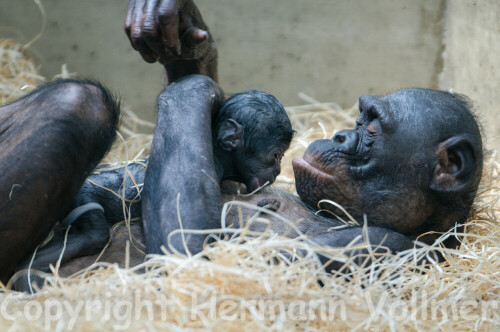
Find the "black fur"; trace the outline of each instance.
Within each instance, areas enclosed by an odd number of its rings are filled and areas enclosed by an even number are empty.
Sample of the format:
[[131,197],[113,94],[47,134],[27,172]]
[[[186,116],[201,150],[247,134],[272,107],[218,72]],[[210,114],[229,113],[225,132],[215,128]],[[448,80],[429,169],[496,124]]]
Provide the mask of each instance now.
[[[124,167],[113,169],[106,169],[105,165],[94,171],[83,184],[72,205],[72,209],[82,206],[88,203],[99,203],[105,211],[91,210],[81,215],[72,225],[67,243],[67,247],[62,262],[81,256],[93,255],[101,251],[110,239],[110,227],[128,217],[134,220],[141,219],[141,197],[148,159],[128,164],[126,173]],[[276,145],[289,145],[293,134],[289,120],[283,107],[275,97],[263,92],[253,90],[235,95],[222,104],[221,111],[224,116],[217,116],[212,126],[216,133],[219,129],[219,124],[223,121],[229,119],[235,120],[243,126],[247,144],[243,149],[251,149],[261,156],[269,153],[269,146],[260,145],[260,152],[254,149],[254,144],[260,144],[262,129],[266,130],[265,134]],[[56,238],[38,252],[32,268],[48,272],[49,264],[54,264],[58,258],[62,248],[63,236],[63,230],[59,230]],[[214,148],[215,164],[224,165],[228,168],[233,168],[234,159],[221,152],[220,146],[215,143]],[[25,277],[17,281],[16,288],[23,290],[28,290],[27,278]],[[218,182],[226,179],[225,175],[228,170],[222,169],[217,176]],[[235,181],[243,182],[244,178],[232,177]],[[243,165],[247,167],[246,172],[257,171],[250,169],[250,165]],[[31,256],[21,267],[26,268]],[[220,158],[228,158],[228,162],[223,162]],[[40,284],[42,280],[32,277]],[[128,174],[124,183],[125,173]],[[262,126],[255,126],[258,122]]]
[[245,148],[248,154],[257,154],[267,149],[269,146],[282,144],[282,142],[290,142],[293,137],[294,131],[291,126],[290,121],[281,103],[272,95],[255,90],[252,90],[241,93],[235,94],[223,104],[216,117],[214,123],[216,123],[214,132],[218,131],[218,125],[227,119],[231,118],[240,123],[245,125],[245,140],[246,144]]
[[69,211],[73,199],[87,176],[109,149],[114,138],[119,116],[119,103],[108,90],[96,82],[84,80],[58,80],[43,85],[22,98],[0,108],[0,156],[0,167],[4,179],[0,185],[1,206],[0,236],[9,238],[0,252],[1,280],[6,281],[13,271],[5,267],[14,267],[45,238],[56,221],[61,219]]

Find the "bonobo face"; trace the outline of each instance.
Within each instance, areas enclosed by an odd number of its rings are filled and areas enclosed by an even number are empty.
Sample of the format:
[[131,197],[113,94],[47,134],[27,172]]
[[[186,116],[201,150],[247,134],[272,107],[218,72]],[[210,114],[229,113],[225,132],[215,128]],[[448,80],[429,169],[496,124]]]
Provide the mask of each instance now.
[[250,153],[243,153],[239,159],[239,164],[240,172],[249,193],[264,185],[268,182],[268,184],[272,184],[281,171],[280,163],[285,151],[289,148],[290,142],[288,141],[272,146],[264,146],[260,149],[255,149],[256,152]]
[[230,163],[225,163],[224,171],[226,179],[242,182],[246,185],[248,191],[253,191],[267,182],[272,183],[280,172],[280,162],[284,153],[289,146],[294,132],[284,107],[275,97],[262,91],[250,90],[233,96],[224,102],[215,120],[217,136],[213,138],[218,141],[218,145],[222,150],[231,152]]
[[[358,100],[360,113],[354,129],[338,131],[331,140],[316,140],[307,149],[303,157],[293,160],[297,192],[303,201],[315,207],[321,199],[331,200],[341,205],[361,223],[365,213],[369,224],[387,227],[406,234],[419,233],[435,214],[439,203],[438,193],[469,191],[475,192],[480,175],[479,159],[482,163],[480,135],[475,120],[462,102],[448,93],[430,90],[413,89],[400,91],[385,97],[363,96]],[[340,210],[325,202],[321,207],[338,214]],[[458,173],[468,167],[472,170],[467,179]]]

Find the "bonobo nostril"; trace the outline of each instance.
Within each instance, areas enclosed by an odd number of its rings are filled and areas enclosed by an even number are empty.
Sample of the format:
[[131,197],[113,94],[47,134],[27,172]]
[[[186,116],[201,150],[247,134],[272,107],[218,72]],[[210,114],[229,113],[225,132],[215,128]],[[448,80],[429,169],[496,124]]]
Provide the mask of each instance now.
[[344,143],[345,139],[345,136],[340,134],[336,134],[334,137],[334,141],[340,143]]
[[338,151],[342,151],[348,153],[354,152],[356,150],[359,138],[357,132],[353,130],[341,130],[334,135],[333,140],[334,142],[338,144],[336,148]]

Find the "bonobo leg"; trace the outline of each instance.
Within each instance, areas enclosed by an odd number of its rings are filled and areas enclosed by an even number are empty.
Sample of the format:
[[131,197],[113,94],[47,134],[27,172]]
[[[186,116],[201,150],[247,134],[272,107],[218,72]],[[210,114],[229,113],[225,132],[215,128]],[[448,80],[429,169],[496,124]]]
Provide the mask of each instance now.
[[170,84],[158,97],[158,119],[151,150],[142,197],[142,211],[145,239],[148,253],[161,253],[161,246],[184,253],[189,252],[194,253],[201,252],[206,235],[197,235],[189,233],[172,235],[169,242],[169,234],[180,229],[208,230],[220,228],[220,215],[222,207],[220,190],[216,175],[213,157],[211,125],[212,113],[218,109],[223,100],[223,93],[216,83],[206,76],[192,75]]
[[[28,269],[50,273],[50,265],[55,266],[57,261],[61,259],[61,265],[76,257],[95,255],[101,252],[108,242],[110,238],[110,227],[104,215],[103,211],[97,210],[87,212],[78,218],[75,222],[71,224],[67,237],[65,238],[66,229],[58,229],[50,242],[37,250],[35,257],[28,255],[18,268],[18,270],[26,270]],[[31,283],[36,282],[40,288],[43,286],[44,278],[32,273],[31,277],[27,272],[14,281],[14,288],[18,291],[31,292]]]
[[115,135],[119,114],[119,105],[105,88],[99,84],[87,81],[60,80],[43,85],[24,97],[0,108],[0,238],[9,240],[0,241],[0,280],[5,283],[11,275],[15,267],[43,241],[56,221],[62,219],[70,208],[70,204],[87,176],[109,149]]
[[[74,200],[72,207],[76,209],[97,203],[104,211],[98,208],[83,212],[72,223],[66,239],[65,238],[66,229],[60,229],[51,241],[37,250],[36,255],[29,255],[17,270],[35,270],[45,272],[50,272],[50,265],[55,266],[59,258],[62,265],[75,258],[100,254],[109,242],[112,225],[126,219],[122,208],[123,200],[114,193],[122,194],[125,172],[125,168],[110,170],[101,170],[96,174],[90,175],[83,185]],[[126,202],[124,207],[130,214],[131,218],[141,217],[140,202],[136,202],[140,197],[140,192],[135,183],[142,188],[144,180],[145,168],[141,162],[127,165],[129,174],[125,184],[126,188],[125,193]],[[14,288],[19,291],[32,291],[30,285],[35,281],[41,289],[45,279],[34,274],[29,277],[28,272],[15,277]],[[70,215],[77,210],[73,210]]]

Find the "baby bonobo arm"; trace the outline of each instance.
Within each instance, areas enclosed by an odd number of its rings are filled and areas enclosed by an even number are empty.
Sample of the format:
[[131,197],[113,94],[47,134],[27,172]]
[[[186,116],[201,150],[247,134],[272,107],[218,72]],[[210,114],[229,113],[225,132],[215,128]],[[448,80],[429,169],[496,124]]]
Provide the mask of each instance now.
[[158,96],[158,118],[145,180],[142,203],[142,212],[147,253],[161,253],[161,246],[183,253],[197,253],[201,251],[207,234],[170,234],[178,229],[205,230],[220,228],[220,215],[222,207],[220,189],[216,174],[213,156],[211,124],[213,112],[218,109],[223,100],[223,91],[211,78],[199,75],[192,75],[171,84]]

